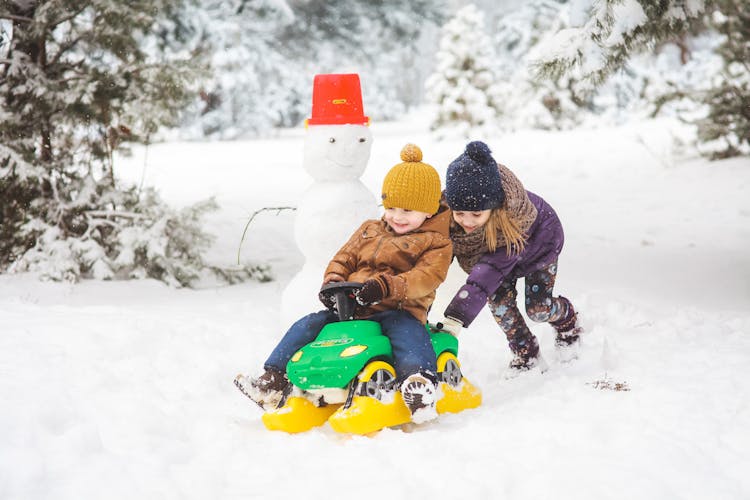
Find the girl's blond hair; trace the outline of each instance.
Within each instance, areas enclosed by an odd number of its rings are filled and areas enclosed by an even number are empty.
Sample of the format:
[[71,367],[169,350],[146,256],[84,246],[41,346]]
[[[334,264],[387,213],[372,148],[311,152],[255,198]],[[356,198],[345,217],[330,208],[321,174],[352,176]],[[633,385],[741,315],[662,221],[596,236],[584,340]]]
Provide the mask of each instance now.
[[493,254],[497,248],[497,231],[499,230],[506,244],[506,254],[510,256],[512,253],[519,254],[526,246],[527,236],[520,228],[517,223],[510,218],[507,210],[503,207],[493,208],[488,220],[485,224],[485,239],[488,249]]

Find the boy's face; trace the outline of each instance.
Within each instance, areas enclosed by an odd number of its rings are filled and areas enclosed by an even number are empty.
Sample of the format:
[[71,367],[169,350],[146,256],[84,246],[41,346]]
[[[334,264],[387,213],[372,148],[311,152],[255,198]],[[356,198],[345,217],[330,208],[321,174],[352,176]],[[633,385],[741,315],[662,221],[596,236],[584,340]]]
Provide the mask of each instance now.
[[385,211],[385,220],[391,229],[398,234],[404,234],[414,230],[420,227],[426,219],[430,218],[432,214],[412,210],[408,210],[400,208],[387,208]]

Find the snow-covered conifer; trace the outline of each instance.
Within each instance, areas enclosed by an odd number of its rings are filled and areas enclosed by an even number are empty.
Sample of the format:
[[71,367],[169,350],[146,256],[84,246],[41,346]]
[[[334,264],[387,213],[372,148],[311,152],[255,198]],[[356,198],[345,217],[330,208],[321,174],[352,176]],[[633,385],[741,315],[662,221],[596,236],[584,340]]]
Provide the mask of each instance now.
[[745,1],[734,0],[720,0],[710,19],[710,24],[721,36],[722,41],[717,50],[724,62],[723,69],[711,79],[711,88],[704,93],[702,101],[708,105],[708,114],[697,121],[699,139],[706,144],[709,153],[716,158],[750,154],[750,9]]
[[[572,75],[582,84],[591,89],[599,87],[617,72],[622,84],[623,69],[642,80],[629,93],[649,98],[659,111],[665,102],[692,101],[693,105],[688,107],[690,115],[682,117],[697,123],[699,140],[707,144],[707,149],[714,156],[722,157],[750,153],[750,117],[748,113],[750,98],[750,68],[747,63],[750,52],[750,14],[746,2],[735,0],[704,0],[651,2],[636,0],[585,0],[589,8],[574,27],[563,29],[538,46],[534,57],[537,78],[545,78]],[[639,78],[637,64],[626,69],[638,53],[659,48],[671,42],[679,47],[683,74],[645,69]],[[714,72],[715,62],[705,57],[693,60],[689,41],[697,36],[705,37],[724,61],[724,69]],[[696,119],[696,113],[702,106],[709,111]],[[718,37],[724,41],[715,45],[711,40]],[[661,93],[649,87],[665,87]]]
[[496,71],[501,83],[499,101],[502,105],[502,117],[501,124],[503,128],[529,127],[547,129],[563,129],[577,125],[585,111],[582,107],[586,103],[583,95],[576,94],[576,81],[571,75],[565,75],[554,79],[536,80],[530,70],[530,61],[536,46],[548,36],[567,26],[563,8],[565,4],[555,0],[532,0],[523,4],[499,18],[492,36],[496,49]]
[[590,5],[580,25],[573,24],[570,28],[564,29],[548,39],[537,50],[536,68],[540,77],[559,77],[574,68],[580,80],[594,87],[602,82],[613,72],[623,67],[632,53],[656,44],[688,30],[692,23],[704,16],[707,1],[701,0],[670,0],[658,2],[631,0],[587,0],[581,3]]
[[[161,0],[62,2],[50,0],[16,0],[2,3],[4,59],[0,59],[0,218],[1,225],[0,270],[35,271],[45,278],[75,280],[81,277],[110,278],[132,276],[143,270],[143,275],[182,285],[189,285],[203,266],[199,257],[205,238],[193,220],[212,206],[206,204],[187,209],[188,217],[172,211],[147,191],[119,185],[114,176],[113,153],[129,143],[148,141],[160,126],[177,123],[178,113],[190,97],[191,86],[201,67],[200,53],[183,10],[184,0]],[[126,259],[128,242],[139,241],[138,259]]]
[[431,129],[451,129],[466,136],[481,127],[494,125],[498,112],[499,104],[496,99],[499,91],[493,67],[493,51],[491,41],[485,30],[483,13],[473,4],[469,4],[458,11],[452,19],[443,26],[439,48],[437,53],[435,70],[425,83],[427,100],[436,106],[436,113],[431,123]]

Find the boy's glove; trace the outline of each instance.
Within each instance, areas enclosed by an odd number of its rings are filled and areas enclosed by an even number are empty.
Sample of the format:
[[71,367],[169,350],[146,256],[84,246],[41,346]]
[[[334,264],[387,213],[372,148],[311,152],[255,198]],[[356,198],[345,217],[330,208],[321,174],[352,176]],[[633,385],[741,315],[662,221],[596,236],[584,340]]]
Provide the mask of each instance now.
[[333,295],[329,294],[325,294],[321,291],[318,296],[319,299],[326,309],[331,310],[329,311],[335,312],[335,300]]
[[362,306],[375,305],[388,295],[388,286],[384,278],[380,275],[376,277],[365,281],[361,289],[356,294],[357,303]]
[[452,318],[446,317],[434,325],[438,328],[438,329],[449,333],[457,338],[463,326],[461,322]]

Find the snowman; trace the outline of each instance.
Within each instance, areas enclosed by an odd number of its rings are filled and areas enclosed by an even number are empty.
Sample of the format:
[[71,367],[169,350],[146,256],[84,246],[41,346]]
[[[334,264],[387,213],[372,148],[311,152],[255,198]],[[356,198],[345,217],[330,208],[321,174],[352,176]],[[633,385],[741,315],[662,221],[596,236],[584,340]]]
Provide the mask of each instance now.
[[287,286],[282,294],[281,321],[284,329],[303,316],[323,308],[317,297],[324,271],[330,260],[363,221],[379,217],[376,198],[360,180],[369,160],[373,136],[369,129],[369,118],[364,115],[358,74],[321,74],[314,77],[311,117],[306,122],[303,168],[314,179],[299,201],[294,225],[295,241],[304,257],[304,265]]

